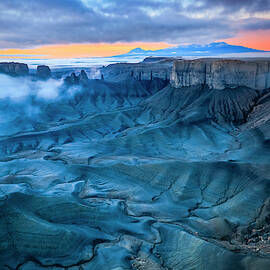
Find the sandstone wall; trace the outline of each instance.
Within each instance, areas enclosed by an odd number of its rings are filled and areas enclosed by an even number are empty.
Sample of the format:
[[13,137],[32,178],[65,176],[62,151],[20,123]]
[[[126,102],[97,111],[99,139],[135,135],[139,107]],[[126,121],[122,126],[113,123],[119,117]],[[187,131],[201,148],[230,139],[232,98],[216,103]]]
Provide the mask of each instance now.
[[270,61],[257,60],[251,61],[229,60],[222,60],[200,59],[198,60],[193,60],[175,61],[173,67],[171,75],[171,85],[177,88],[187,87],[197,85],[206,85],[211,89],[215,89],[234,88],[240,86],[244,86],[253,89],[266,89],[270,87]]
[[119,81],[131,78],[138,80],[151,80],[157,78],[165,80],[169,80],[172,71],[173,61],[159,61],[161,62],[153,63],[125,63],[113,64],[108,66],[101,69],[101,73],[104,79],[110,81]]
[[11,75],[27,75],[29,72],[28,65],[23,63],[18,63],[12,62],[6,63],[8,62],[3,62],[1,63],[0,64],[0,73],[3,73]]

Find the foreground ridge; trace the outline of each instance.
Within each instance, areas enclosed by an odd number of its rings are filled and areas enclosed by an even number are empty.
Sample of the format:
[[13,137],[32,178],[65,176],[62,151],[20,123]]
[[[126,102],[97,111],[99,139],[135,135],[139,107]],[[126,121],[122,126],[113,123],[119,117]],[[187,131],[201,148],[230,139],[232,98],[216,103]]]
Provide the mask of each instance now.
[[[5,72],[6,88],[12,79],[12,87],[26,81],[33,90],[20,98],[0,97],[0,115],[1,119],[0,138],[0,269],[49,269],[54,270],[131,269],[268,270],[270,266],[270,181],[269,166],[270,116],[269,61],[263,60],[204,59],[194,60],[158,58],[136,64],[122,63],[100,68],[100,80],[90,79],[89,70],[72,71],[61,80],[46,67],[39,68],[39,76],[29,74],[23,77]],[[43,95],[42,87],[55,90],[49,97]],[[26,90],[22,87],[18,87],[21,92]]]

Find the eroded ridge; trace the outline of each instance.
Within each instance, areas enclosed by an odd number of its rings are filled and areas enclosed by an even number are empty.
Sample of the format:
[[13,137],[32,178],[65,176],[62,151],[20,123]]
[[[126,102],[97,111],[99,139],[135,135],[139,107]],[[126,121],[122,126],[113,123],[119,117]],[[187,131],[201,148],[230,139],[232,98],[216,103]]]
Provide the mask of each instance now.
[[[215,89],[201,83],[178,88],[165,77],[151,75],[151,62],[135,67],[137,72],[132,73],[134,64],[120,72],[118,67],[110,66],[101,80],[90,80],[85,73],[70,75],[60,87],[57,98],[47,100],[34,95],[24,98],[22,102],[0,99],[1,117],[0,158],[0,269],[45,269],[85,270],[90,269],[214,269],[230,270],[239,269],[266,270],[270,268],[270,211],[269,132],[270,128],[269,89],[252,88],[245,85],[232,86],[228,85],[223,89]],[[37,113],[26,114],[30,99]],[[141,77],[135,76],[146,64],[148,73]],[[166,60],[160,64],[172,70],[173,63]],[[42,82],[51,81],[55,77],[52,71],[51,78],[42,78]]]

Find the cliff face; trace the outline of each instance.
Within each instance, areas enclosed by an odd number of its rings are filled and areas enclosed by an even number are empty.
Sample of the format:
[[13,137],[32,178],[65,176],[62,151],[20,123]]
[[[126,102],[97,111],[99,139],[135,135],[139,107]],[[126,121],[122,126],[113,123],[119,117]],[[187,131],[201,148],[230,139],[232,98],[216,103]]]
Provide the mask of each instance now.
[[260,90],[270,88],[270,61],[255,60],[253,61],[227,60],[203,59],[189,61],[188,60],[176,61],[174,63],[171,75],[171,85],[177,88],[188,87],[198,85],[205,85],[212,89],[236,88],[242,86]]
[[85,71],[83,70],[82,69],[80,73],[77,77],[76,74],[73,72],[69,77],[68,75],[65,79],[65,82],[70,85],[77,85],[75,84],[87,85],[89,81],[88,77]]
[[51,71],[49,67],[45,65],[39,65],[37,68],[37,73],[36,73],[38,77],[45,79],[49,78],[50,76],[51,78]]
[[170,80],[172,86],[176,88],[188,87],[200,85],[205,85],[212,89],[218,89],[216,90],[227,88],[246,87],[259,90],[270,88],[270,61],[264,60],[248,60],[248,61],[224,59],[210,59],[182,60],[164,59],[159,61],[146,61],[134,64],[126,63],[113,64],[101,69],[101,75],[105,80],[112,81],[119,81],[131,78],[138,80],[150,80],[157,78],[164,80]]
[[119,81],[127,79],[132,78],[136,80],[151,80],[157,78],[164,80],[169,80],[171,73],[173,65],[173,60],[166,59],[161,61],[153,62],[144,62],[132,64],[130,63],[125,63],[113,64],[108,66],[101,69],[101,74],[103,79],[110,81]]
[[29,71],[28,66],[27,64],[22,63],[8,62],[10,63],[2,62],[4,63],[0,63],[0,73],[4,73],[10,75],[27,75]]

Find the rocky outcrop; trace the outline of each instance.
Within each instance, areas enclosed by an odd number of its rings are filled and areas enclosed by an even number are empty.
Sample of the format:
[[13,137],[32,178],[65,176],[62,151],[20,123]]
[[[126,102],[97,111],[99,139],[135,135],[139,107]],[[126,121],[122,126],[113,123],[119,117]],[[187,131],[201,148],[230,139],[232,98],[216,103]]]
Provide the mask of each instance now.
[[150,63],[163,61],[176,60],[182,60],[182,58],[180,57],[165,57],[159,56],[161,57],[148,56],[150,57],[146,57],[143,61],[143,63]]
[[81,70],[80,74],[78,76],[73,72],[69,77],[68,75],[65,79],[65,83],[69,84],[70,85],[77,85],[75,84],[87,85],[89,81],[88,77],[85,71],[83,70]]
[[152,58],[151,61],[146,61],[139,63],[124,63],[112,64],[108,66],[101,69],[101,75],[105,80],[110,81],[120,81],[132,78],[136,80],[152,80],[156,78],[164,80],[169,80],[173,64],[173,59],[162,59],[159,61],[154,61]]
[[85,85],[87,84],[89,80],[87,75],[85,71],[83,70],[82,69],[78,77],[79,83]]
[[229,88],[246,87],[257,90],[266,89],[270,87],[270,61],[266,60],[248,60],[218,59],[206,59],[186,60],[171,58],[146,58],[142,63],[120,63],[110,65],[101,69],[101,77],[108,81],[120,81],[132,78],[136,80],[150,80],[157,78],[164,80],[170,80],[172,86],[176,88],[189,87],[203,85],[211,89],[222,89]]
[[37,68],[37,76],[41,78],[46,79],[50,77],[51,77],[51,71],[49,67],[45,65],[39,65]]
[[176,88],[188,87],[198,85],[204,85],[212,89],[218,89],[242,87],[246,87],[259,90],[270,88],[270,61],[262,60],[254,60],[246,61],[225,59],[199,59],[197,60],[187,60],[175,61],[173,67],[171,75],[171,84]]
[[29,69],[27,64],[22,63],[8,62],[2,62],[4,63],[0,63],[0,73],[4,73],[10,75],[17,76],[15,75],[20,76],[27,75],[29,73]]

